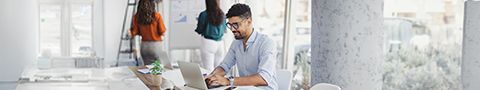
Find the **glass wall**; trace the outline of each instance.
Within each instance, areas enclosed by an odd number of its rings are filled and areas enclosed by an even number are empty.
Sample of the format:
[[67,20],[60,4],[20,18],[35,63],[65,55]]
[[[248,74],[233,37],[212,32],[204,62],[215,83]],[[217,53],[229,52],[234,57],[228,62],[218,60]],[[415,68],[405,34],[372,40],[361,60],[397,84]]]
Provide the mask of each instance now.
[[383,89],[388,90],[456,90],[460,89],[460,72],[461,52],[462,48],[463,14],[464,0],[384,0],[384,26],[386,38],[385,45],[386,60],[384,64],[384,69],[385,69]]
[[[293,67],[289,67],[286,69],[292,70],[293,75],[292,86],[292,90],[308,90],[310,86],[310,77],[311,73],[310,69],[311,57],[311,14],[312,16],[311,9],[311,4],[312,0],[292,0],[291,3],[291,11],[290,16],[291,14],[290,24],[291,26],[289,34],[290,35],[289,39],[291,46],[288,48],[292,48],[289,54],[293,54],[291,59],[287,59],[292,63],[293,61]],[[292,61],[289,60],[294,60]]]
[[[253,18],[254,26],[255,30],[259,31],[270,36],[276,42],[278,54],[277,59],[277,69],[286,69],[291,71],[293,75],[292,86],[291,90],[308,90],[310,83],[310,61],[311,53],[310,55],[311,45],[311,0],[245,0],[235,0],[241,3],[245,3],[251,6]],[[292,56],[286,59],[285,60],[284,55]],[[286,12],[286,9],[290,9],[290,12]],[[284,49],[288,49],[288,52],[284,52]],[[284,21],[289,18],[288,22]],[[289,46],[287,47],[284,45],[286,44]],[[286,25],[288,26],[286,30]],[[287,5],[290,4],[290,7]],[[288,41],[285,43],[283,42]]]
[[[274,39],[278,53],[277,60],[277,66],[278,70],[283,69],[291,71],[293,75],[292,86],[292,90],[307,89],[310,85],[310,63],[311,25],[311,0],[223,0],[222,3],[222,8],[226,14],[231,6],[236,3],[243,3],[248,5],[251,7],[252,13],[253,25],[255,30],[268,35],[273,39]],[[172,57],[172,62],[174,63],[177,61],[189,61],[197,63],[202,63],[197,59],[201,57],[198,50],[172,50],[170,53]],[[234,39],[232,34],[229,30],[226,34],[224,39],[226,44],[224,45],[230,45],[230,42]],[[284,58],[285,54],[290,56],[288,58]],[[286,6],[289,4],[292,6],[290,8]],[[291,10],[291,12],[286,12],[287,9]],[[288,49],[286,53],[284,49]],[[225,47],[228,48],[229,46]]]
[[269,35],[275,42],[277,46],[278,55],[277,58],[280,61],[277,61],[277,67],[280,68],[282,64],[283,64],[281,60],[283,60],[283,50],[284,46],[283,44],[284,40],[285,26],[285,18],[286,14],[285,12],[286,4],[285,0],[238,0],[237,2],[233,2],[232,5],[235,3],[244,3],[250,6],[252,11],[252,16],[254,25],[254,29],[262,33]]

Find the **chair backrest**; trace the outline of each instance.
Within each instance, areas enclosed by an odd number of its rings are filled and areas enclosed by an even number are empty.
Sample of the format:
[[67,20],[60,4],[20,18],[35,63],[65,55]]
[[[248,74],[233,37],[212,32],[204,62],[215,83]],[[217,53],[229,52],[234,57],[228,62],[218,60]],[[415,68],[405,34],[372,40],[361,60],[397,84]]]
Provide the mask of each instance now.
[[277,73],[278,86],[279,88],[277,89],[282,90],[289,90],[291,89],[291,85],[293,76],[291,71],[285,70],[277,70],[276,75]]
[[310,88],[310,90],[341,90],[341,88],[339,86],[331,84],[325,83],[320,83],[318,84],[317,84]]

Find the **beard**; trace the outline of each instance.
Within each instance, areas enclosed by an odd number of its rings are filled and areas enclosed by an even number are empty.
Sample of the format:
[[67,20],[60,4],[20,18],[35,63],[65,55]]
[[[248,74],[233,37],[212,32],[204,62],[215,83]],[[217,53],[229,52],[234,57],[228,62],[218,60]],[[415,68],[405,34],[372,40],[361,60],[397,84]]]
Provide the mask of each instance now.
[[241,32],[237,31],[232,31],[232,33],[233,33],[236,40],[239,40],[244,39],[243,34]]

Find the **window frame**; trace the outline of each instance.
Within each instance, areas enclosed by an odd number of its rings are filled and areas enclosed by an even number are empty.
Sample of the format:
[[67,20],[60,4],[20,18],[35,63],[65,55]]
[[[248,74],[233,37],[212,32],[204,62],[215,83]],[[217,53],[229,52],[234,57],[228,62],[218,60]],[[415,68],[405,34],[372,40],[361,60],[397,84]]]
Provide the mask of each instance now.
[[[73,22],[72,19],[72,6],[75,4],[86,4],[91,6],[91,16],[92,16],[90,20],[91,27],[90,28],[92,34],[91,35],[92,49],[95,47],[93,43],[94,43],[95,36],[94,38],[95,29],[94,31],[95,26],[94,23],[95,11],[94,0],[38,0],[38,5],[39,9],[44,5],[58,5],[61,7],[60,14],[60,56],[55,56],[55,55],[52,57],[72,57],[72,55],[73,51],[71,50],[72,46],[72,41],[71,39],[73,38],[72,31]],[[41,49],[41,44],[38,45],[40,46],[37,46],[39,50],[38,50],[40,54],[42,53]],[[40,34],[39,37],[39,41],[43,40],[42,39]],[[39,14],[38,18],[42,17],[40,15],[41,12],[38,12]],[[40,42],[38,43],[42,43],[44,42]],[[41,34],[41,33],[42,32],[38,33]]]

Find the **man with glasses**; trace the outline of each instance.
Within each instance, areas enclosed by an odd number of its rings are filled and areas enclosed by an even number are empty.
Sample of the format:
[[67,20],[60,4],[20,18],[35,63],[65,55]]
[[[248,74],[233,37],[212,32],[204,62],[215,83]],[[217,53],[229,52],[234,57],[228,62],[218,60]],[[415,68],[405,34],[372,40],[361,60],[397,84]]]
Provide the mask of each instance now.
[[[251,15],[250,6],[243,4],[236,4],[231,7],[226,15],[228,19],[227,26],[233,33],[236,40],[232,42],[229,50],[222,63],[214,69],[214,71],[207,77],[206,81],[209,86],[251,86],[268,86],[269,89],[277,90],[276,69],[276,47],[274,41],[266,35],[258,32],[254,30],[252,24],[253,24]],[[229,72],[234,65],[237,65],[239,77],[231,77],[225,78],[226,72]]]

